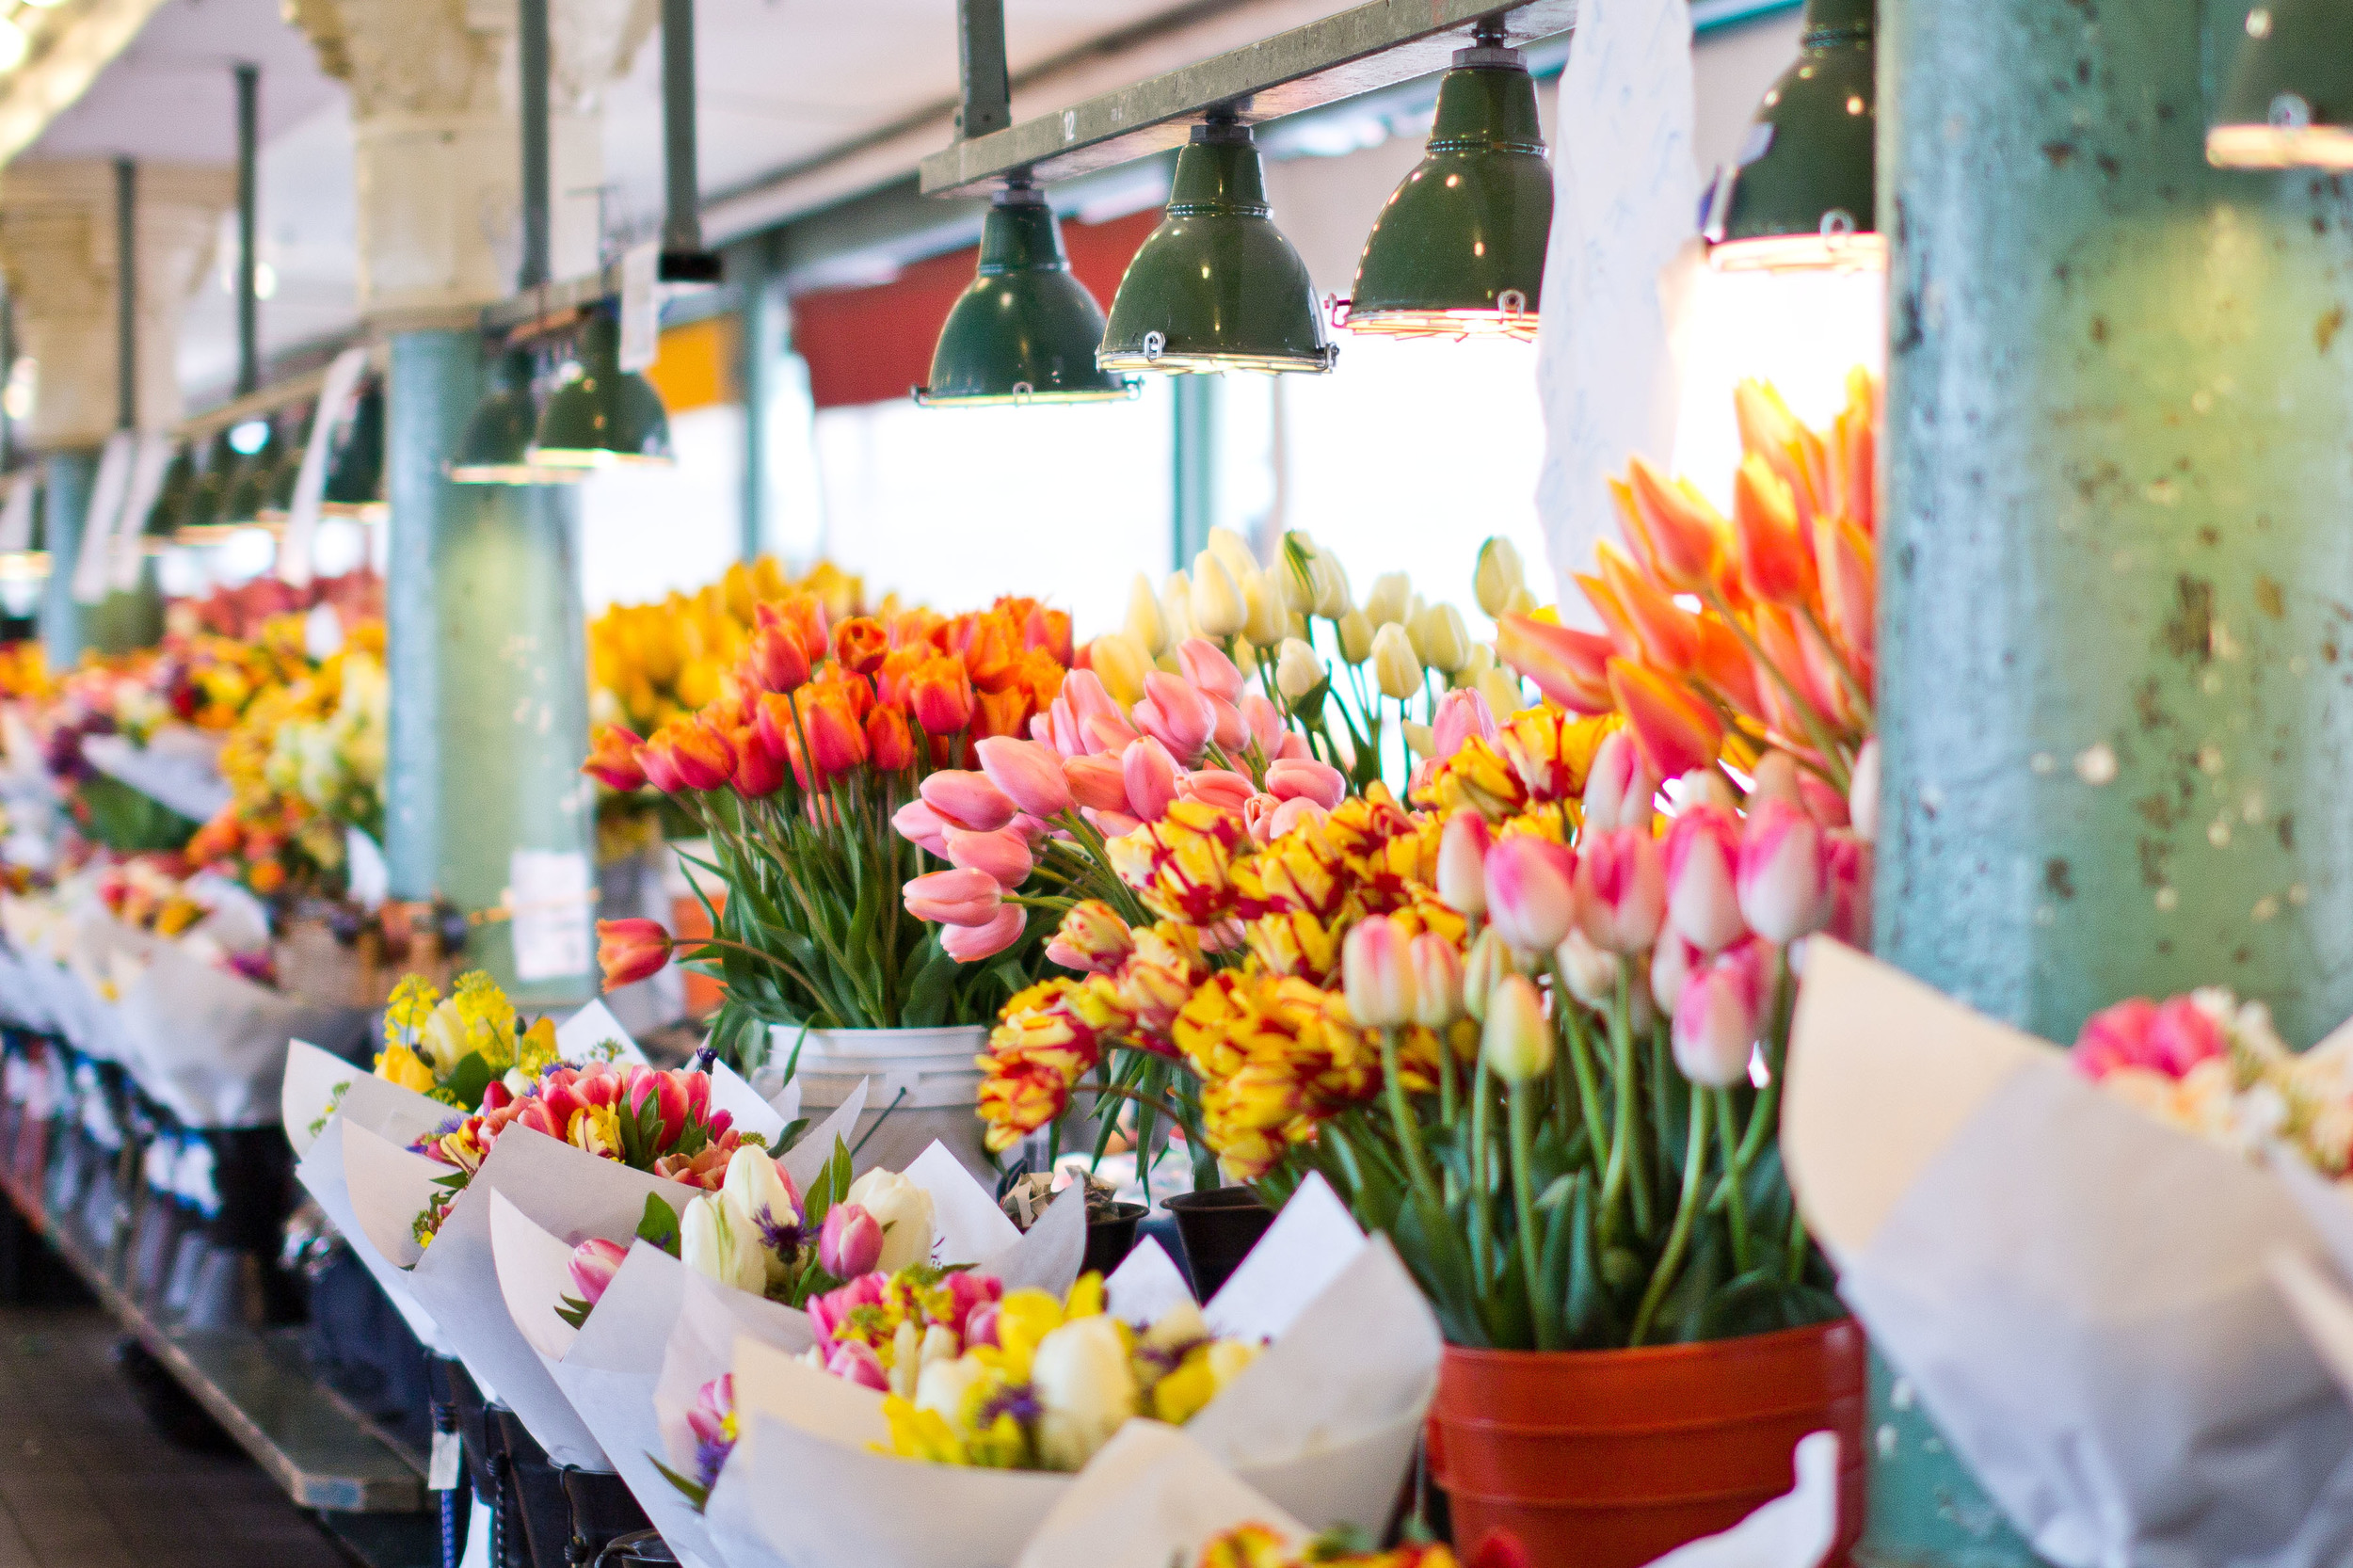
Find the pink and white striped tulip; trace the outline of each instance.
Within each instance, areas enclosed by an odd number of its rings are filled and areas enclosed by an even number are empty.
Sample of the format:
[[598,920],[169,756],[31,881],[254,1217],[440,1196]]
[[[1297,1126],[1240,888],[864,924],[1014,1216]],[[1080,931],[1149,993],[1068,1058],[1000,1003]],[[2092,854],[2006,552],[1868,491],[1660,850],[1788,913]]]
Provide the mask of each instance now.
[[1384,915],[1362,920],[1348,933],[1343,944],[1343,985],[1351,1016],[1361,1028],[1386,1030],[1413,1023],[1417,999],[1409,940],[1402,929]]
[[1664,854],[1668,894],[1668,920],[1674,932],[1707,953],[1718,952],[1747,932],[1738,904],[1736,879],[1741,839],[1740,823],[1731,811],[1712,806],[1693,806],[1677,816],[1666,839]]
[[1453,942],[1434,933],[1425,932],[1412,940],[1409,951],[1415,994],[1414,1021],[1434,1031],[1444,1031],[1465,1016],[1463,956]]
[[1683,988],[1673,1014],[1672,1041],[1676,1064],[1692,1082],[1715,1088],[1728,1087],[1745,1079],[1763,1023],[1768,991],[1768,966],[1763,944],[1750,940],[1724,951],[1693,972]]
[[1348,794],[1347,779],[1337,769],[1319,761],[1300,760],[1279,760],[1269,764],[1265,771],[1266,791],[1282,800],[1304,798],[1311,800],[1328,811],[1337,808]]
[[1851,830],[1833,830],[1825,835],[1825,856],[1832,908],[1824,929],[1835,940],[1867,952],[1872,944],[1872,903],[1873,846]]
[[1008,824],[1020,808],[983,773],[959,770],[941,770],[924,777],[919,787],[920,797],[940,817],[958,826],[976,831],[991,831]]
[[1751,929],[1769,941],[1785,945],[1822,928],[1831,918],[1832,903],[1821,830],[1806,811],[1779,798],[1752,804],[1737,872],[1739,907]]
[[1629,955],[1646,951],[1657,938],[1666,917],[1666,883],[1663,853],[1647,824],[1595,833],[1589,830],[1580,840],[1577,866],[1577,901],[1579,924],[1586,936],[1600,950]]
[[1129,812],[1144,822],[1159,822],[1177,797],[1178,768],[1167,746],[1158,738],[1146,735],[1130,744],[1120,757]]
[[1577,916],[1577,860],[1566,848],[1531,834],[1514,834],[1497,841],[1484,859],[1484,888],[1489,920],[1503,941],[1520,953],[1536,954],[1551,952],[1565,936]]
[[1867,843],[1876,840],[1879,819],[1881,767],[1880,743],[1875,737],[1865,744],[1858,757],[1852,773],[1848,799],[1850,824],[1859,837]]
[[577,1245],[568,1262],[568,1278],[579,1300],[592,1307],[599,1302],[627,1256],[627,1249],[613,1241],[600,1239],[591,1239]]
[[1473,739],[1493,743],[1498,734],[1496,719],[1484,697],[1476,689],[1466,688],[1447,692],[1439,700],[1433,726],[1433,760],[1442,762],[1450,759]]
[[919,875],[905,884],[903,892],[904,904],[911,915],[924,921],[962,927],[983,926],[999,918],[1001,908],[1002,886],[985,872],[962,868]]
[[1027,813],[1048,820],[1069,809],[1072,803],[1060,755],[1048,747],[1009,736],[993,736],[978,741],[974,750],[988,780]]
[[1590,1008],[1603,1010],[1614,1005],[1618,983],[1625,962],[1619,955],[1596,948],[1579,929],[1573,928],[1555,950],[1554,956],[1572,996]]
[[1495,839],[1491,827],[1479,810],[1467,808],[1459,810],[1448,820],[1442,832],[1436,866],[1436,888],[1442,901],[1461,914],[1476,919],[1487,912],[1486,862]]
[[1583,803],[1585,826],[1589,832],[1648,824],[1660,780],[1652,775],[1626,729],[1611,730],[1598,747],[1589,770]]
[[1671,928],[1662,933],[1654,950],[1649,973],[1651,992],[1658,1007],[1668,1015],[1672,1015],[1691,974],[1706,961],[1709,955],[1674,931]]

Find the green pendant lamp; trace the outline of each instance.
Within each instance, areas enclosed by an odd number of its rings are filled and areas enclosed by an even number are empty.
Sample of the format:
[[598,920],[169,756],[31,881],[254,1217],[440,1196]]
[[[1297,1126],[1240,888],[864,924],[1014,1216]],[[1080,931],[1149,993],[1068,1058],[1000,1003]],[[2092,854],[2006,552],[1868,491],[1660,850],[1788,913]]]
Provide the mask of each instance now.
[[1070,271],[1057,218],[1033,183],[1019,178],[999,192],[984,222],[977,275],[950,310],[936,345],[928,385],[914,390],[915,402],[926,407],[979,407],[1009,404],[1099,402],[1130,398],[1141,383],[1099,369],[1096,361],[1105,328],[1104,313],[1085,286]]
[[1260,159],[1248,128],[1227,116],[1193,127],[1191,142],[1181,151],[1164,218],[1131,259],[1113,301],[1096,362],[1107,371],[1176,374],[1241,371],[1328,373],[1336,358],[1306,266],[1269,216]]
[[492,388],[477,405],[461,440],[457,457],[448,466],[448,477],[458,483],[523,486],[577,483],[592,472],[585,466],[565,467],[533,461],[531,448],[540,417],[531,391],[535,369],[529,350],[514,349],[505,354],[492,373]]
[[356,398],[350,416],[336,426],[331,438],[322,504],[323,515],[367,520],[381,519],[387,510],[382,497],[386,423],[384,388],[380,380],[370,380]]
[[1724,169],[1709,193],[1703,227],[1711,264],[1721,270],[1849,270],[1885,266],[1885,240],[1875,230],[1875,80],[1874,0],[1807,0],[1799,58],[1764,96],[1737,166]]
[[581,333],[577,360],[566,370],[539,420],[529,459],[537,466],[584,471],[625,466],[667,466],[674,462],[666,414],[659,395],[642,375],[620,368],[618,323],[607,309],[591,312]]
[[2353,168],[2353,10],[2339,0],[2271,0],[2249,10],[2205,145],[2210,164],[2241,168]]
[[1521,52],[1506,47],[1500,19],[1481,22],[1473,47],[1458,52],[1441,83],[1436,116],[1422,162],[1396,187],[1374,224],[1357,268],[1345,324],[1352,332],[1401,336],[1501,335],[1532,342],[1551,218],[1553,184],[1540,126],[1534,83]]

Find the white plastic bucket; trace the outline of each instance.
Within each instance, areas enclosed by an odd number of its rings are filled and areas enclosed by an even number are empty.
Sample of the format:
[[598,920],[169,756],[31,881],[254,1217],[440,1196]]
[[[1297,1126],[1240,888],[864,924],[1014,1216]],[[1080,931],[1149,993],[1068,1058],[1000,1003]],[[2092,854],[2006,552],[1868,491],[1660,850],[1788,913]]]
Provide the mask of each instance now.
[[801,1088],[801,1113],[815,1125],[845,1102],[861,1080],[867,1083],[866,1104],[848,1144],[858,1150],[857,1168],[902,1170],[936,1140],[945,1145],[980,1179],[993,1188],[997,1174],[984,1146],[976,1103],[984,1074],[974,1060],[985,1049],[989,1026],[970,1025],[931,1029],[806,1031],[794,1026],[772,1026],[768,1062],[755,1080],[762,1095],[772,1096],[782,1088],[784,1065],[800,1050],[793,1080]]

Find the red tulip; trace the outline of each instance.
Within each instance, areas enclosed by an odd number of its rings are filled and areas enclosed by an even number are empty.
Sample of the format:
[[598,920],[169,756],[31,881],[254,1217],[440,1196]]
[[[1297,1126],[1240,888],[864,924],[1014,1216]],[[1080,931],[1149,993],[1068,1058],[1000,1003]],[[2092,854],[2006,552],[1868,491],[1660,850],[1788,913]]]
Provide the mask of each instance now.
[[880,622],[867,616],[851,616],[833,628],[830,644],[834,658],[844,667],[861,676],[871,676],[880,669],[890,648],[888,634]]
[[914,741],[904,715],[896,710],[879,707],[868,715],[865,726],[869,760],[875,768],[885,772],[897,772],[913,766],[916,760]]
[[908,700],[915,718],[928,735],[948,736],[961,732],[969,725],[974,710],[974,692],[962,659],[939,654],[923,660],[911,673],[908,680]]
[[758,629],[750,638],[744,664],[758,689],[765,693],[790,694],[808,682],[810,675],[810,660],[797,638],[788,630],[778,625]]
[[883,1228],[861,1205],[839,1203],[830,1207],[821,1228],[818,1244],[819,1266],[837,1279],[851,1280],[872,1271],[880,1256],[884,1240]]
[[864,764],[869,755],[865,730],[846,702],[821,699],[806,702],[801,719],[807,734],[810,759],[821,775],[829,776],[846,774]]
[[598,922],[599,958],[605,989],[614,989],[649,977],[670,962],[672,942],[669,933],[657,921],[647,918]]
[[701,720],[664,726],[662,734],[670,736],[669,760],[685,789],[700,792],[715,791],[728,785],[737,765],[734,747],[726,735]]
[[766,746],[756,725],[744,727],[733,733],[732,744],[738,759],[732,782],[737,793],[746,799],[765,798],[782,787],[785,772],[785,758]]
[[635,733],[616,724],[600,728],[594,736],[591,753],[579,771],[625,794],[644,787],[648,777],[636,756],[644,743]]
[[677,1142],[686,1124],[688,1110],[682,1075],[638,1064],[630,1068],[625,1084],[627,1110],[638,1115],[649,1099],[655,1104],[660,1128],[656,1149],[665,1149]]

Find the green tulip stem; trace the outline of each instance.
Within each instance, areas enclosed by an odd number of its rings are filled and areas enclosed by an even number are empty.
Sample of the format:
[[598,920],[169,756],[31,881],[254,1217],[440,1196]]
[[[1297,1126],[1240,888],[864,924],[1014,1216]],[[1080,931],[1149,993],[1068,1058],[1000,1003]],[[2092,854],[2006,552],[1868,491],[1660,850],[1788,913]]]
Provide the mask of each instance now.
[[1690,1128],[1681,1195],[1668,1240],[1635,1317],[1628,1347],[1640,1347],[1644,1341],[1656,1313],[1682,1266],[1699,1208],[1708,1146],[1710,1123],[1708,1092],[1695,1083],[1690,1092]]
[[1444,1027],[1432,1031],[1434,1044],[1440,1096],[1440,1125],[1450,1128],[1456,1124],[1458,1114],[1457,1065],[1452,1046],[1448,1037],[1448,1032]]
[[1702,594],[1707,604],[1732,629],[1753,661],[1762,667],[1785,694],[1830,771],[1829,779],[1843,794],[1850,785],[1847,770],[1828,722],[1786,673],[1767,657],[1761,646],[1740,618],[1732,613],[1720,592],[1711,584],[1703,586]]
[[1654,1220],[1648,1172],[1636,1149],[1641,1119],[1640,1071],[1631,1025],[1632,996],[1629,966],[1619,965],[1616,1000],[1609,1018],[1616,1096],[1616,1119],[1604,1193],[1604,1213],[1613,1212],[1617,1200],[1629,1195],[1637,1233],[1649,1234]]
[[1471,1088],[1469,1188],[1471,1198],[1471,1249],[1475,1274],[1482,1288],[1489,1276],[1489,1253],[1494,1233],[1489,1135],[1490,1107],[1493,1092],[1491,1071],[1482,1050],[1476,1063]]
[[1614,1144],[1601,1111],[1601,1099],[1596,1074],[1580,1011],[1566,982],[1564,969],[1556,956],[1552,966],[1556,1005],[1567,1020],[1569,1052],[1577,1082],[1581,1112],[1588,1130],[1596,1168],[1607,1169],[1612,1162]]
[[1548,1351],[1560,1348],[1555,1304],[1543,1288],[1540,1236],[1536,1216],[1532,1151],[1534,1112],[1532,1080],[1508,1085],[1510,1136],[1518,1245],[1538,1350]]
[[[1753,1243],[1750,1234],[1745,1188],[1745,1169],[1735,1160],[1729,1161],[1720,1189],[1726,1205],[1734,1252],[1736,1274],[1746,1274],[1753,1266]],[[1733,1100],[1729,1089],[1712,1090],[1716,1118],[1724,1128],[1728,1140],[1736,1122]]]
[[1422,1142],[1419,1127],[1402,1080],[1396,1030],[1385,1028],[1381,1032],[1383,1064],[1388,1102],[1397,1135],[1414,1187],[1428,1208],[1431,1224],[1443,1223],[1444,1208]]

